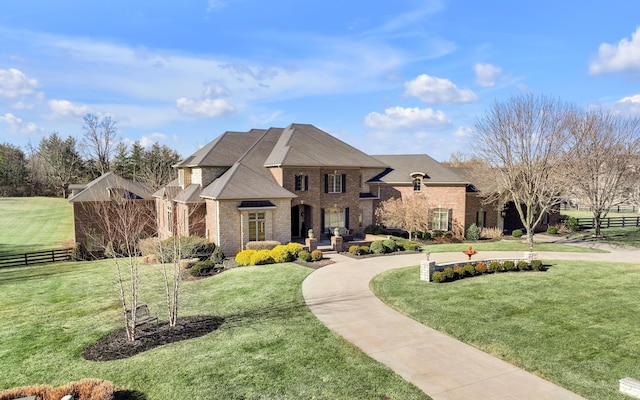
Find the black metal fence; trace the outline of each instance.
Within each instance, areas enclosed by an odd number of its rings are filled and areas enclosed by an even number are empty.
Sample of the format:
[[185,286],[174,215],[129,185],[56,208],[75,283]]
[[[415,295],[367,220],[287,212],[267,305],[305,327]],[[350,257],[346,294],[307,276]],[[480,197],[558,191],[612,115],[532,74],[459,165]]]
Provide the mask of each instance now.
[[57,249],[33,252],[17,254],[12,254],[0,255],[0,268],[22,266],[37,264],[60,262],[61,261],[68,261],[72,260],[72,256],[73,248],[65,248],[63,249]]

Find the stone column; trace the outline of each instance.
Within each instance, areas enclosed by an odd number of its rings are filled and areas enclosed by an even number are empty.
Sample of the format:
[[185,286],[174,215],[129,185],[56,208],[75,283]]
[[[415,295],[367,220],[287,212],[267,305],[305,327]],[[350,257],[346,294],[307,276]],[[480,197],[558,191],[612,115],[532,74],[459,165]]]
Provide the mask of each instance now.
[[308,249],[309,253],[317,249],[318,243],[318,239],[314,237],[312,238],[306,238],[305,241],[306,246]]
[[332,236],[331,239],[332,249],[338,252],[342,252],[343,250],[343,238],[340,236]]
[[420,264],[420,280],[425,281],[431,281],[431,276],[435,270],[435,265],[436,265],[435,261],[423,260],[422,260]]

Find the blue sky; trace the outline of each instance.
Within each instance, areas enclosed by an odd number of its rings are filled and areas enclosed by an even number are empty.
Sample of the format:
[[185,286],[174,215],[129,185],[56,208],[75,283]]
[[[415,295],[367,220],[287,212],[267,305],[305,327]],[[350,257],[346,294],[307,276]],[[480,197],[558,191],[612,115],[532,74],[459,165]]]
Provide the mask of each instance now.
[[492,103],[523,93],[546,94],[585,107],[604,107],[628,115],[640,115],[640,2],[625,0],[595,1],[561,0],[521,1],[425,0],[370,1],[296,0],[196,0],[170,1],[3,0],[0,15],[0,141],[25,147],[54,131],[81,138],[84,114],[108,115],[117,120],[121,139],[149,144],[157,140],[186,156],[227,130],[242,131],[254,128],[284,127],[292,123],[310,123],[371,154],[426,153],[439,160],[447,160],[452,153],[473,148],[471,135],[474,122]]

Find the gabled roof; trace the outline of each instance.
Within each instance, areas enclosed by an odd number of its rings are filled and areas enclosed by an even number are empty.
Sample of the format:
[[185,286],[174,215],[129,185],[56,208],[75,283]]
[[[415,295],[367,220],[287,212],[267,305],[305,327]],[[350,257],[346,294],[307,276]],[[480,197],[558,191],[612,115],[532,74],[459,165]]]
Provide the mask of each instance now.
[[69,202],[83,202],[106,201],[111,201],[112,189],[116,189],[124,191],[122,194],[127,198],[133,199],[137,198],[144,199],[152,199],[152,195],[149,189],[140,183],[132,182],[121,177],[111,172],[107,172],[86,185],[85,189],[73,196],[69,198]]
[[200,196],[202,189],[200,185],[196,184],[190,184],[178,193],[174,198],[174,202],[185,203],[195,203],[204,202]]
[[202,191],[201,197],[216,199],[262,199],[285,198],[293,198],[297,196],[279,185],[268,169],[263,167],[264,162],[283,131],[281,128],[269,128],[232,167]]
[[219,178],[213,182],[202,191],[201,197],[220,200],[227,199],[262,199],[285,198],[293,198],[297,196],[277,184],[273,178],[269,179],[262,174],[242,163],[237,163]]
[[153,197],[158,198],[169,200],[173,200],[176,196],[182,189],[179,185],[178,178],[176,178],[160,189],[153,193]]
[[444,166],[432,158],[425,154],[417,154],[413,155],[378,155],[372,156],[391,167],[390,169],[368,181],[399,184],[410,184],[413,180],[412,175],[419,174],[425,174],[423,178],[423,184],[442,184],[446,183],[457,184],[467,184],[468,180],[455,173],[453,170]]
[[277,142],[264,163],[265,167],[297,166],[318,167],[360,167],[383,168],[387,166],[382,162],[349,145],[312,125],[304,124],[292,124],[283,130]]
[[228,131],[220,136],[177,164],[176,167],[210,167],[223,166],[230,167],[264,134],[265,130],[258,129],[254,129],[248,132],[236,132]]

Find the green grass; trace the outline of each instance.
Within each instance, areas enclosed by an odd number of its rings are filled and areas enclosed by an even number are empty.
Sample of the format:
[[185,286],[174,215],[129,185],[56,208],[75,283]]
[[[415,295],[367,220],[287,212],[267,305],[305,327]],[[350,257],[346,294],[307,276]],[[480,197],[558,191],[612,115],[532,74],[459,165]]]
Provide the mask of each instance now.
[[419,268],[415,267],[387,272],[375,278],[371,285],[377,295],[387,304],[421,322],[543,377],[590,399],[626,399],[618,390],[618,380],[623,377],[640,377],[640,314],[638,310],[638,294],[640,290],[640,265],[558,261],[546,272],[508,273],[489,275],[443,284],[428,283],[418,280]]
[[[456,252],[465,250],[471,245],[475,251],[529,251],[528,245],[521,240],[500,240],[498,241],[487,241],[469,242],[450,244],[431,244],[423,246],[423,250],[433,253],[444,252]],[[606,251],[564,244],[552,243],[534,243],[534,251],[567,252],[606,252]]]
[[636,227],[626,227],[624,228],[605,228],[601,229],[601,234],[604,237],[593,238],[594,230],[585,230],[574,233],[572,237],[581,239],[590,242],[597,242],[625,246],[640,247],[640,228]]
[[[0,320],[5,322],[0,328],[0,389],[32,384],[60,384],[89,377],[107,379],[119,387],[144,393],[147,399],[336,399],[430,399],[425,394],[330,331],[308,311],[301,294],[301,282],[312,270],[294,264],[237,268],[203,280],[182,282],[182,315],[222,315],[228,320],[219,330],[203,337],[171,344],[122,360],[103,362],[84,361],[81,356],[84,348],[122,325],[113,267],[109,260],[0,270]],[[161,281],[157,267],[143,266],[141,276],[143,284],[140,301],[148,304],[152,312],[159,312],[162,320],[163,304]]]
[[0,220],[2,228],[0,232],[0,254],[13,253],[19,253],[57,248],[61,247],[64,243],[73,239],[73,228],[72,205],[64,198],[26,197],[24,198],[0,198]]

